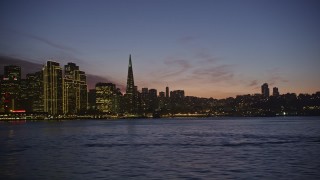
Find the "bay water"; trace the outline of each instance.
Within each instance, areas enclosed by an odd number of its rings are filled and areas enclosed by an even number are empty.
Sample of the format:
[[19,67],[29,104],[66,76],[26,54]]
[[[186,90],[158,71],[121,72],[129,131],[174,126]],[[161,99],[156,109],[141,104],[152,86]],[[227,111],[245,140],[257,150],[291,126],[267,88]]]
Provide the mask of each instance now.
[[0,122],[0,179],[6,179],[156,179],[320,179],[320,117],[253,117],[247,118],[221,117],[219,118],[183,118],[161,119],[135,119],[43,121],[19,123]]

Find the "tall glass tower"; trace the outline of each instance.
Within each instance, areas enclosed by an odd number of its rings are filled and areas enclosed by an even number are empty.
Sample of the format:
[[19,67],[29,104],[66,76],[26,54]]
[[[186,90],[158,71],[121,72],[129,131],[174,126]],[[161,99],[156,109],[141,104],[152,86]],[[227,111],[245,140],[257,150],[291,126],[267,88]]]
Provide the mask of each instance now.
[[261,92],[264,98],[265,96],[265,98],[269,97],[269,88],[267,83],[264,83],[261,87]]
[[68,64],[64,66],[65,71],[64,75],[63,84],[63,108],[64,114],[68,113],[70,114],[74,114],[84,112],[87,108],[87,88],[86,77],[85,72],[79,70],[79,66],[78,66],[74,63],[69,62]]
[[62,70],[59,63],[51,61],[47,61],[47,62],[43,69],[43,75],[44,105],[44,111],[47,112],[52,115],[57,115],[62,114],[63,110],[63,89],[62,74]]
[[127,112],[133,114],[135,109],[135,98],[134,81],[132,65],[131,55],[130,53],[129,59],[128,74],[127,79],[126,96],[126,106]]

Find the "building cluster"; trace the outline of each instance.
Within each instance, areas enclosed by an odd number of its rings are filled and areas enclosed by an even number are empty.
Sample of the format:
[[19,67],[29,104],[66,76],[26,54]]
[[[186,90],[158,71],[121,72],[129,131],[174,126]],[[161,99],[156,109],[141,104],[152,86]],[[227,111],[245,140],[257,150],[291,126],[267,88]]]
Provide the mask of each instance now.
[[230,97],[225,99],[202,98],[191,96],[185,96],[184,90],[177,90],[169,91],[169,87],[158,93],[157,89],[150,89],[145,87],[139,90],[134,81],[132,62],[130,54],[126,89],[124,93],[112,83],[100,82],[96,84],[94,89],[88,90],[85,72],[80,70],[78,66],[74,63],[69,63],[62,69],[59,63],[52,61],[47,61],[42,70],[38,72],[27,74],[25,79],[21,79],[21,67],[13,65],[4,66],[4,73],[1,77],[0,86],[1,99],[0,104],[0,113],[4,116],[15,113],[40,114],[47,117],[55,117],[59,116],[68,118],[81,116],[92,117],[135,117],[182,116],[262,116],[285,115],[320,115],[320,92],[311,95],[307,94],[299,94],[289,93],[280,95],[278,88],[274,86],[272,95],[270,95],[268,84],[264,83],[261,87],[261,93],[252,95],[241,95],[234,98]]
[[133,72],[131,56],[130,54],[129,61],[127,83],[125,94],[123,96],[119,88],[116,88],[116,85],[111,83],[97,83],[94,89],[89,90],[88,97],[88,112],[91,114],[123,115],[130,116],[153,116],[160,112],[163,113],[175,112],[175,110],[184,108],[183,106],[185,95],[184,90],[179,90],[169,91],[169,87],[166,87],[165,93],[162,91],[158,93],[157,89],[151,89],[144,87],[139,91],[137,86],[135,86]]
[[0,88],[1,92],[0,112],[5,113],[25,112],[44,113],[51,115],[76,114],[87,110],[87,85],[85,72],[79,70],[79,67],[73,63],[69,63],[64,66],[64,72],[59,63],[51,61],[47,61],[42,70],[37,72],[26,75],[26,79],[21,79],[21,67],[13,65],[5,66],[4,69],[4,74],[1,79],[1,84]]

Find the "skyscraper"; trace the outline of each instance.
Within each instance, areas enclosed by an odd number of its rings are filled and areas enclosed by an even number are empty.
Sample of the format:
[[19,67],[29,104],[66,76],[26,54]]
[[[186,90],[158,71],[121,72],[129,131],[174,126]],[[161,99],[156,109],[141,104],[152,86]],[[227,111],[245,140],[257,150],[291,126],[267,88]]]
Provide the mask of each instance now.
[[42,71],[38,71],[38,72],[27,74],[26,78],[28,86],[28,98],[30,102],[30,108],[32,112],[42,112],[44,111],[43,94],[43,73]]
[[279,96],[279,94],[280,96],[279,91],[277,87],[274,87],[273,90],[273,96]]
[[157,109],[158,107],[157,91],[156,89],[149,89],[149,107],[151,111],[153,111]]
[[20,96],[21,74],[21,66],[10,65],[8,66],[4,66],[4,75],[0,82],[1,88],[1,98],[0,96],[1,102],[1,107],[0,111],[9,112],[14,110],[21,109],[22,105],[20,100],[21,100]]
[[142,88],[141,96],[141,100],[142,102],[141,101],[142,111],[145,112],[146,112],[149,107],[149,92],[148,88]]
[[114,110],[115,100],[116,88],[115,84],[109,83],[97,83],[95,88],[96,96],[96,102],[97,110],[101,111],[100,112],[108,113],[112,113],[116,110]]
[[135,113],[135,96],[134,81],[132,65],[131,55],[130,53],[129,59],[128,74],[127,79],[126,96],[125,94],[126,102],[126,109],[127,113],[131,113],[131,114]]
[[261,86],[261,92],[264,98],[265,97],[269,97],[269,90],[268,85],[269,84],[265,83]]
[[63,81],[63,112],[65,113],[74,114],[85,111],[87,108],[87,88],[86,77],[85,72],[79,70],[79,66],[78,66],[74,63],[69,63],[64,67],[65,73]]
[[44,111],[47,112],[52,115],[57,115],[62,114],[63,110],[63,93],[62,70],[59,63],[51,61],[47,61],[47,62],[43,69],[43,75],[44,105]]
[[166,90],[166,98],[169,98],[169,87],[167,85]]

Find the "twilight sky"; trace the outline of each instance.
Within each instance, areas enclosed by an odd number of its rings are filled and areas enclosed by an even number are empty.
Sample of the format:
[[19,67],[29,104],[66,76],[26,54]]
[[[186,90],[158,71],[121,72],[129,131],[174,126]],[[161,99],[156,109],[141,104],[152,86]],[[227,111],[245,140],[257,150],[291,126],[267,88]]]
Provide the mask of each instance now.
[[[320,0],[302,0],[298,1],[292,0],[241,0],[151,0],[147,1],[137,0],[90,0],[49,1],[45,0],[33,1],[2,0],[0,4],[0,55],[20,59],[38,64],[44,64],[47,60],[52,59],[58,62],[63,66],[69,62],[74,62],[91,77],[104,78],[121,85],[126,85],[127,70],[129,54],[132,54],[133,68],[135,83],[140,90],[142,87],[155,88],[159,91],[164,91],[167,83],[171,90],[184,89],[187,95],[220,98],[244,94],[260,93],[260,86],[265,82],[269,83],[270,88],[278,86],[280,93],[294,92],[299,93],[313,93],[320,90]],[[41,69],[27,69],[22,66],[22,71],[34,72]]]

